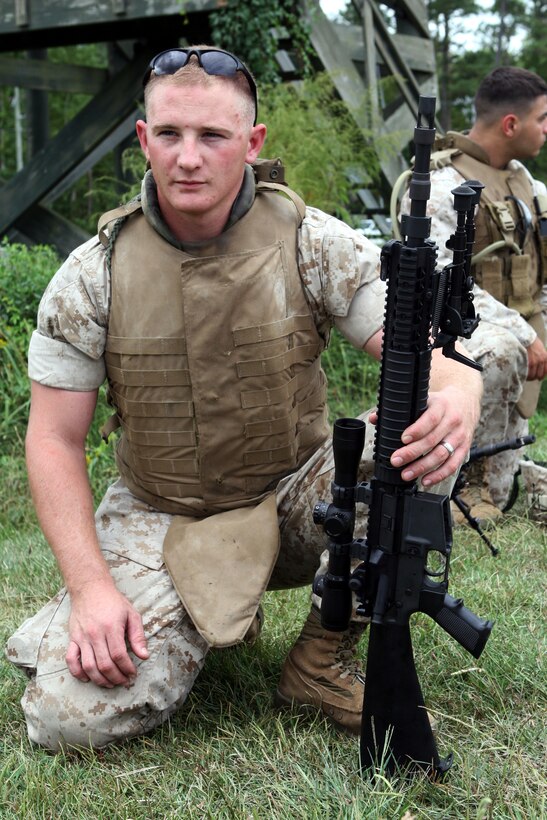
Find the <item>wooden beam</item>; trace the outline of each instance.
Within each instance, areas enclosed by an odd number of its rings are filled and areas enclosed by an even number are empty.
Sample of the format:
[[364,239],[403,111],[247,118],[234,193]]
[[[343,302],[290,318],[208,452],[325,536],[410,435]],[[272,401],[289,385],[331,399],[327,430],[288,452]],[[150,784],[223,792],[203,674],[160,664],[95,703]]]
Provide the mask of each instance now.
[[[89,171],[107,154],[123,143],[130,137],[136,135],[135,123],[142,115],[141,109],[136,109],[118,125],[116,129],[80,162],[71,172],[64,175],[57,185],[41,200],[44,205],[52,203],[70,188],[85,174]],[[143,174],[144,172],[145,161],[143,156]]]
[[206,12],[225,5],[227,0],[126,0],[125,4],[112,0],[79,0],[71,3],[63,0],[5,0],[1,3],[0,20],[0,35],[17,34],[24,28],[30,31],[47,30],[61,28],[69,29],[85,26],[99,25],[105,28],[121,19],[125,21],[151,21],[153,17],[180,16],[196,12]]
[[28,210],[45,196],[113,131],[135,109],[135,104],[142,94],[142,76],[155,49],[150,46],[137,54],[131,63],[111,80],[100,94],[95,97],[41,150],[35,155],[25,167],[0,188],[0,236]]
[[36,205],[31,208],[17,220],[12,229],[12,235],[19,233],[25,238],[26,243],[45,244],[55,247],[59,254],[63,258],[67,257],[73,249],[87,241],[91,236],[81,228],[64,217],[41,205]]
[[428,25],[428,21],[426,9],[426,4],[421,0],[396,0],[387,4],[394,7],[399,14],[401,14],[408,19],[412,26],[414,26],[417,34],[419,34],[424,38],[429,38],[430,34]]
[[335,87],[342,100],[346,103],[352,115],[360,128],[367,132],[370,126],[364,103],[367,92],[363,81],[351,59],[350,55],[339,40],[336,33],[336,29],[324,14],[318,4],[311,9],[309,17],[307,21],[310,27],[310,38],[313,46],[324,68],[328,72]]
[[[344,49],[354,62],[363,63],[366,67],[365,75],[368,79],[369,71],[374,74],[376,65],[383,62],[375,52],[373,39],[374,35],[374,27],[372,23],[372,13],[368,3],[364,3],[364,10],[367,15],[364,26],[351,25],[333,22],[335,29]],[[413,71],[435,74],[435,58],[433,42],[422,37],[399,34],[392,34],[391,38],[394,46],[408,66]]]
[[92,68],[83,66],[32,59],[20,59],[0,56],[0,85],[51,91],[74,92],[86,94],[96,94],[108,79],[108,73],[107,69]]

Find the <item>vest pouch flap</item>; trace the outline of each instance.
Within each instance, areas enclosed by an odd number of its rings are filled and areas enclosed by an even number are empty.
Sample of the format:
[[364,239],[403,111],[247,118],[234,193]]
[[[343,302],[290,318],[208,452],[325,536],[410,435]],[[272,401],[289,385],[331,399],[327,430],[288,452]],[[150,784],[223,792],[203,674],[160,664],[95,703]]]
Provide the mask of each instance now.
[[276,562],[280,544],[276,496],[272,493],[258,505],[222,512],[203,519],[193,519],[183,516],[175,516],[166,534],[163,547],[164,560],[178,594],[199,632],[212,647],[227,647],[242,641],[254,618]]
[[518,311],[526,320],[536,312],[536,307],[533,300],[531,290],[531,260],[529,254],[523,254],[519,256],[515,255],[511,257],[511,283],[512,293],[510,293],[508,301],[508,307]]
[[502,275],[502,270],[503,264],[501,258],[493,256],[485,258],[478,264],[476,274],[477,283],[495,298],[499,301],[504,302],[504,297]]

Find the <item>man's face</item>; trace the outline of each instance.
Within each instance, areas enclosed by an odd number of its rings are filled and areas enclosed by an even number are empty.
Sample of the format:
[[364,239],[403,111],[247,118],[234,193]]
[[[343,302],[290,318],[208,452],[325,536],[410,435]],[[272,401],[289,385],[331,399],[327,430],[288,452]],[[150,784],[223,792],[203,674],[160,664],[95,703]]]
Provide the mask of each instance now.
[[544,145],[547,135],[547,95],[539,96],[526,115],[519,118],[519,130],[514,141],[515,159],[528,159],[537,156]]
[[252,163],[257,157],[265,137],[265,127],[260,125],[252,127],[245,107],[245,103],[237,89],[227,83],[219,82],[206,87],[198,85],[180,86],[167,80],[159,82],[151,89],[147,104],[147,122],[137,122],[137,131],[143,152],[150,163],[157,186],[159,204],[165,219],[172,229],[184,222],[205,222],[211,226],[213,236],[220,232],[241,186],[245,162]]

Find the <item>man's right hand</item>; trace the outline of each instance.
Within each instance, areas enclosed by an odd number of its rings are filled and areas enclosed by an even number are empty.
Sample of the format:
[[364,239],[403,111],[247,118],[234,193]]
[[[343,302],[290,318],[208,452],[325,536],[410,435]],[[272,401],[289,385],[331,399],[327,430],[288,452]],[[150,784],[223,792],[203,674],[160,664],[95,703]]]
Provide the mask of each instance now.
[[538,336],[527,349],[528,361],[528,371],[527,380],[542,380],[547,374],[547,351],[544,344]]
[[110,688],[131,683],[138,672],[129,654],[130,649],[138,658],[145,659],[149,656],[140,614],[116,588],[112,582],[102,580],[88,582],[71,596],[72,609],[69,622],[70,641],[66,657],[67,666],[72,675],[82,682],[91,681],[99,686]]

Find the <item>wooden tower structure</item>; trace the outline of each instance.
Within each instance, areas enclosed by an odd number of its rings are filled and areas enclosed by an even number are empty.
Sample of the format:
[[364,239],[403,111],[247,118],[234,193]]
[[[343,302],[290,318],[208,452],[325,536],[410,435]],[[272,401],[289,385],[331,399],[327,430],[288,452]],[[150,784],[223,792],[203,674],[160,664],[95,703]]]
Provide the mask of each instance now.
[[[54,244],[62,255],[89,237],[78,226],[55,212],[55,201],[109,152],[124,146],[134,133],[142,92],[142,76],[152,55],[176,43],[211,42],[207,16],[216,9],[242,0],[82,0],[72,3],[61,0],[0,0],[0,85],[27,93],[28,156],[20,168],[0,185],[0,235],[19,241]],[[306,0],[301,9],[308,23],[318,66],[330,72],[338,92],[361,127],[370,129],[371,109],[381,132],[401,134],[399,149],[403,149],[413,131],[418,93],[436,93],[433,45],[428,34],[425,0],[388,0],[382,11],[376,0],[353,0],[360,25],[335,24],[322,13],[318,0]],[[107,69],[51,61],[50,54],[60,46],[106,42],[110,62]],[[53,136],[49,135],[48,92],[61,91],[90,95],[87,104]],[[279,33],[269,32],[278,39],[277,61],[289,80],[295,77],[290,45]],[[364,214],[381,220],[386,208],[370,192],[358,188]],[[399,152],[381,162],[386,186],[391,185],[404,164]],[[387,102],[383,97],[381,78],[392,76],[397,89]],[[361,104],[366,93],[373,103],[367,107]]]

